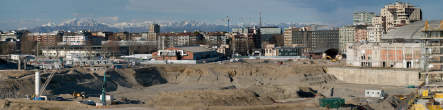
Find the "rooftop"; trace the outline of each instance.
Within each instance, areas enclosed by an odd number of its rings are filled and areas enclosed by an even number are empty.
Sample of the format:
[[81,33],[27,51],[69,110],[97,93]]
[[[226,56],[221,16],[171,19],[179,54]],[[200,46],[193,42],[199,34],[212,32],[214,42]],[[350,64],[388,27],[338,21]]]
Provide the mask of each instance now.
[[185,47],[177,47],[178,49],[194,52],[201,52],[214,51],[212,50],[211,49],[200,46],[189,46]]
[[[400,27],[399,27],[388,32],[386,33],[388,34],[383,35],[381,39],[404,39],[409,40],[414,39],[418,39],[424,36],[424,33],[421,31],[423,30],[425,25],[425,21],[416,21],[418,22],[411,23],[411,24]],[[440,28],[440,21],[438,20],[432,20],[434,21],[429,21],[429,26],[431,29],[434,28]]]

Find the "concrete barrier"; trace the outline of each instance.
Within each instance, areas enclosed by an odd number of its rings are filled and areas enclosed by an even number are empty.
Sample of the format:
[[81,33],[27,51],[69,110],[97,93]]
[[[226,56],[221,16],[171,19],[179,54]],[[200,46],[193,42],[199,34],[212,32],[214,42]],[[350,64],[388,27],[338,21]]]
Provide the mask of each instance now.
[[346,83],[365,84],[384,85],[399,86],[418,85],[422,82],[420,81],[419,80],[419,71],[411,70],[386,69],[381,69],[361,68],[339,67],[328,67],[327,69],[327,73],[333,75],[339,80],[343,81]]
[[154,60],[152,61],[148,61],[140,62],[140,64],[197,64],[197,61],[195,60]]

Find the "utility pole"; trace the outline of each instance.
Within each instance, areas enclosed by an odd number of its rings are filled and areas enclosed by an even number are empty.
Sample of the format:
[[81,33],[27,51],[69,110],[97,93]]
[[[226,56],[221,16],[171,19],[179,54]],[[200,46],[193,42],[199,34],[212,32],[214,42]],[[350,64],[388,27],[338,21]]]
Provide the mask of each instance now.
[[21,70],[21,59],[19,55],[18,58],[18,70]]
[[227,23],[227,31],[225,32],[229,32],[230,30],[230,19],[228,15],[226,19]]
[[102,92],[101,97],[102,95],[101,101],[104,107],[106,104],[106,71],[108,70],[105,70],[103,78]]

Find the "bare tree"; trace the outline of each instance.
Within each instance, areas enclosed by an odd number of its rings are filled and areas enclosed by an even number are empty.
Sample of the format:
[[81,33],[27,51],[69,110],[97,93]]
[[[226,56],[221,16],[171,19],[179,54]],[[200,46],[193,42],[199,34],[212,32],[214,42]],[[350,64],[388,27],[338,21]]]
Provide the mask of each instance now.
[[0,44],[1,50],[0,49],[0,54],[6,55],[7,54],[11,54],[15,53],[15,48],[16,48],[15,44],[16,46],[15,42],[4,42]]
[[128,44],[129,53],[127,54],[132,55],[136,52],[135,51],[137,46],[136,41],[132,40],[129,40],[127,46]]
[[274,35],[273,38],[275,41],[276,46],[284,46],[284,36],[282,35]]
[[110,53],[111,55],[111,56],[115,57],[116,54],[119,53],[120,47],[118,44],[118,42],[114,41],[110,41],[106,43],[103,45],[104,50],[105,48],[106,53]]
[[24,37],[26,38],[22,38],[20,42],[21,42],[20,47],[21,45],[21,49],[20,49],[22,54],[32,54],[36,53],[34,52],[37,46],[37,42],[35,41],[30,37]]

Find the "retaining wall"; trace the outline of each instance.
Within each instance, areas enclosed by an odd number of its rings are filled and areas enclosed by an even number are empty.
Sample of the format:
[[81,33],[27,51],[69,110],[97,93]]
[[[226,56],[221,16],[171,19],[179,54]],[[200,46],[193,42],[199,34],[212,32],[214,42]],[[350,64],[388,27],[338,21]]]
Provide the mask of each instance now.
[[406,70],[386,69],[382,69],[360,68],[338,67],[328,67],[327,69],[327,73],[333,75],[339,80],[343,81],[346,83],[364,84],[385,85],[399,86],[418,85],[422,82],[419,81],[419,71],[411,70]]

